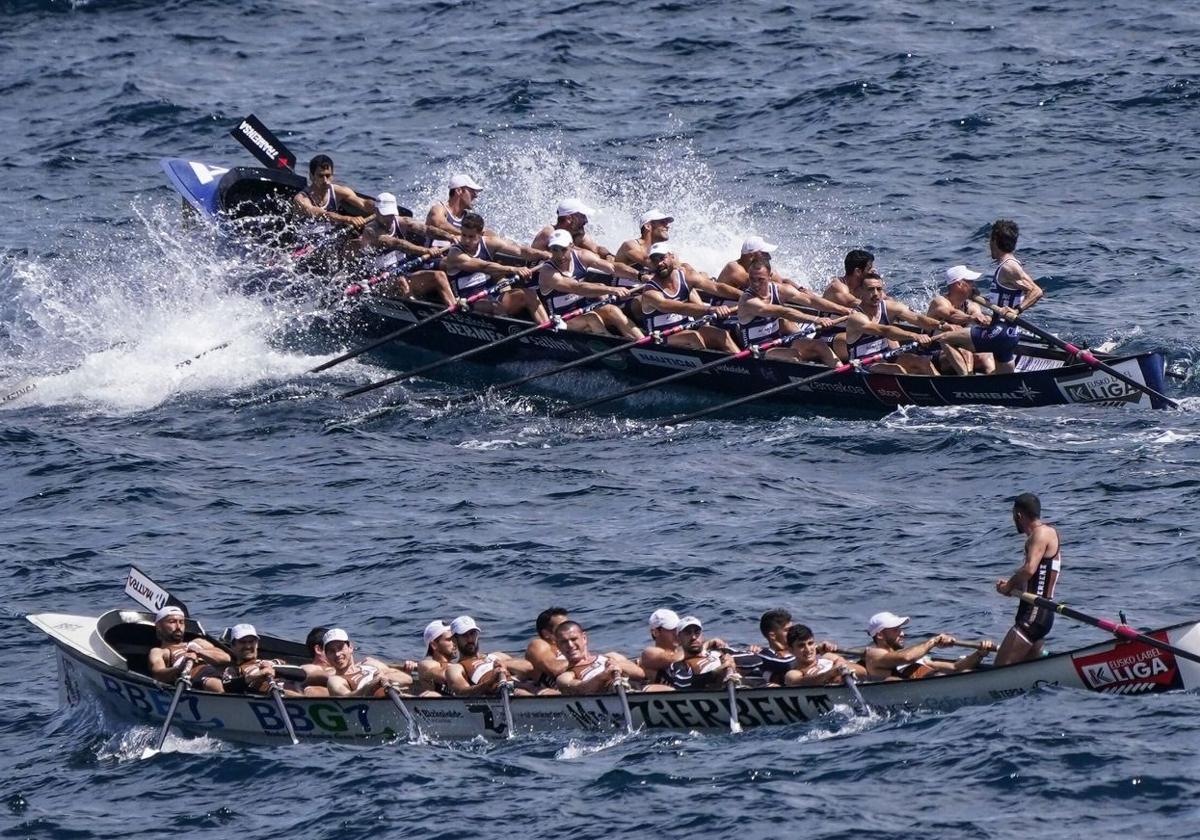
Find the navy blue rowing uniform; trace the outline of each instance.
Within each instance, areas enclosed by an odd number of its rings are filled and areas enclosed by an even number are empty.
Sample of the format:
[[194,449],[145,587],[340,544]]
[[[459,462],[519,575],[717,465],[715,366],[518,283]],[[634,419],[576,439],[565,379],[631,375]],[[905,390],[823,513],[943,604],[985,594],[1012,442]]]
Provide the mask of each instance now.
[[[1022,601],[1018,607],[1013,627],[1028,643],[1033,644],[1045,638],[1054,623],[1055,614],[1052,610],[1030,605]],[[1038,565],[1036,573],[1028,580],[1025,591],[1035,595],[1052,599],[1061,567],[1061,545],[1052,557],[1042,557]]]
[[[1010,363],[1015,355],[1015,349],[1019,342],[1019,332],[1016,326],[1000,320],[988,326],[974,325],[970,328],[971,339],[975,352],[991,352],[998,363]],[[1001,269],[1008,261],[1016,262],[1015,258],[1009,257],[998,264],[993,276],[993,285],[996,291],[988,296],[994,305],[1019,309],[1025,298],[1025,290],[1018,288],[1014,288],[1003,284],[1000,278]]]
[[[644,315],[646,331],[651,332],[662,331],[688,320],[691,316],[680,313],[672,313],[656,310]],[[667,292],[663,285],[656,279],[650,279],[647,284],[662,294],[665,299],[686,303],[690,302],[690,288],[686,281],[684,270],[678,269],[674,272],[677,284],[677,291],[673,294]]]
[[[853,342],[847,342],[847,352],[850,360],[863,359],[886,351],[892,347],[892,341],[885,337],[872,335],[864,332]],[[881,300],[878,305],[878,325],[890,325],[885,302]]]
[[[744,348],[759,344],[777,338],[781,333],[782,328],[779,319],[773,316],[767,316],[759,315],[744,323],[738,321],[741,345]],[[780,301],[777,284],[771,282],[769,288],[767,300],[773,305],[780,305]],[[757,296],[748,289],[743,294],[738,304]]]
[[[549,293],[543,293],[539,287],[538,294],[551,317],[560,316],[576,308],[584,299],[581,295],[555,290]],[[576,253],[572,249],[571,254],[571,268],[567,271],[562,271],[552,264],[552,268],[559,273],[567,274],[573,279],[580,282],[586,282],[588,270]]]
[[[485,272],[459,271],[447,275],[456,296],[465,298],[481,290],[490,279],[490,275]],[[482,236],[474,254],[467,254],[458,243],[453,244],[448,255],[456,252],[485,261],[491,262],[493,258]]]

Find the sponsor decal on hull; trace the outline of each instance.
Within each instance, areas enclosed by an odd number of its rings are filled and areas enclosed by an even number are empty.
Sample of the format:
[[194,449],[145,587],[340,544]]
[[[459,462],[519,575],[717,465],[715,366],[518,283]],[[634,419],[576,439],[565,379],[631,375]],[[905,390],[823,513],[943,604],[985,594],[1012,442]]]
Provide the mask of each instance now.
[[[1055,384],[1066,400],[1075,403],[1090,403],[1111,406],[1116,406],[1136,404],[1142,401],[1144,394],[1135,388],[1103,371],[1090,370],[1082,374],[1056,379]],[[1140,368],[1136,360],[1128,360],[1112,367],[1138,382],[1144,381]]]
[[644,364],[675,369],[688,369],[698,367],[702,364],[699,359],[689,356],[672,354],[652,350],[636,349],[631,351],[633,356]]
[[1030,387],[1028,383],[1022,382],[1019,387],[1011,391],[984,391],[972,390],[952,392],[954,398],[962,400],[978,400],[983,399],[999,401],[1008,401],[1035,404],[1041,395],[1040,391]]
[[442,322],[444,330],[452,334],[478,340],[485,343],[497,341],[505,337],[497,332],[488,325],[484,326],[476,326],[464,323],[447,320]]
[[[1093,655],[1072,657],[1074,666],[1085,686],[1099,692],[1121,694],[1159,692],[1182,689],[1183,683],[1174,655],[1139,642],[1119,643],[1113,650]],[[1159,631],[1149,635],[1159,641],[1168,642],[1166,631]]]

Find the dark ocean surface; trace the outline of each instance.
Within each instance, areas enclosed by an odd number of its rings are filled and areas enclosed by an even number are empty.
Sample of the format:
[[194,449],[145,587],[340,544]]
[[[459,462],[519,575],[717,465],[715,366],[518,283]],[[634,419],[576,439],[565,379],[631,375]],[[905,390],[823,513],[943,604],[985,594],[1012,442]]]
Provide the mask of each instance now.
[[[679,734],[524,738],[506,744],[250,747],[172,737],[164,754],[141,760],[150,730],[61,711],[51,645],[23,616],[44,611],[95,613],[128,603],[119,589],[130,562],[170,586],[211,629],[247,620],[279,636],[300,637],[316,623],[345,625],[366,649],[415,657],[426,621],[471,612],[484,626],[489,647],[522,648],[540,609],[562,603],[590,629],[594,648],[641,649],[648,613],[661,605],[699,614],[723,638],[754,642],[761,611],[779,605],[847,647],[864,643],[866,617],[883,608],[913,616],[913,632],[1001,638],[1015,606],[991,587],[1021,559],[1008,511],[1017,492],[1037,491],[1065,542],[1060,595],[1082,609],[1149,627],[1199,617],[1200,460],[1196,267],[1200,262],[1200,15],[1196,5],[1119,2],[873,3],[481,2],[388,3],[0,2],[0,396],[33,382],[33,391],[0,407],[0,576],[4,713],[0,718],[0,836],[29,837],[744,837],[1200,837],[1200,727],[1195,693],[1130,698],[1056,690],[988,706],[869,720],[834,714],[816,724],[727,736]],[[352,362],[315,377],[304,372],[337,349],[285,341],[323,314],[304,296],[238,293],[229,281],[253,271],[197,231],[186,232],[157,160],[173,156],[223,165],[253,163],[227,131],[254,111],[302,157],[331,152],[341,180],[369,193],[389,188],[422,214],[452,171],[467,170],[486,185],[478,206],[493,227],[527,242],[565,194],[596,206],[593,233],[614,249],[650,205],[674,214],[673,240],[684,259],[716,271],[749,232],[781,243],[776,262],[795,277],[823,286],[849,247],[871,248],[895,295],[924,307],[943,268],[958,262],[987,270],[986,230],[997,216],[1020,221],[1020,256],[1048,293],[1035,319],[1070,339],[1169,352],[1183,411],[910,409],[874,421],[809,414],[705,421],[665,430],[639,409],[549,419],[549,403],[521,395],[453,403],[463,385],[425,379],[351,402],[335,395],[387,371]],[[1049,645],[1059,651],[1104,638],[1100,631],[1059,619]]]

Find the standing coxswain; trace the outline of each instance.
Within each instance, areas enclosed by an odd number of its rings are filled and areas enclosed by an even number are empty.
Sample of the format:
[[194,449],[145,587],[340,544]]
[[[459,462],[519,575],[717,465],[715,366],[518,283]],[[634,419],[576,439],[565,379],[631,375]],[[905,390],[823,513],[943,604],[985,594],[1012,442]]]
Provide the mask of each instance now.
[[[1041,521],[1041,501],[1034,493],[1023,493],[1014,500],[1012,515],[1018,533],[1025,535],[1024,562],[1009,578],[996,580],[996,590],[1004,596],[1016,592],[1026,592],[1046,598],[1053,598],[1061,569],[1061,549],[1059,536],[1055,528]],[[1013,626],[1008,632],[1002,642],[996,661],[998,666],[1040,657],[1044,641],[1054,623],[1054,611],[1020,602]]]
[[[629,266],[607,261],[588,250],[577,248],[566,230],[556,230],[546,239],[551,256],[539,269],[538,280],[539,293],[551,317],[559,317],[579,307],[587,299],[598,299],[611,296],[619,301],[629,297],[633,294],[629,288],[611,286],[587,280],[589,270],[629,280],[639,280],[639,273]],[[626,338],[635,339],[642,338],[643,334],[616,304],[609,303],[565,323],[569,330],[608,335],[610,330]]]
[[165,606],[156,613],[154,625],[158,646],[150,649],[148,656],[149,672],[154,679],[164,683],[175,683],[191,664],[190,678],[193,685],[208,691],[223,692],[222,669],[231,663],[230,655],[207,640],[199,637],[184,642],[186,617],[182,609],[176,606]]
[[[309,186],[294,195],[293,203],[301,214],[310,218],[361,228],[367,224],[369,215],[374,208],[373,201],[360,197],[353,189],[333,183],[334,173],[334,162],[328,155],[320,154],[312,158],[309,165]],[[345,211],[354,210],[353,215]]]

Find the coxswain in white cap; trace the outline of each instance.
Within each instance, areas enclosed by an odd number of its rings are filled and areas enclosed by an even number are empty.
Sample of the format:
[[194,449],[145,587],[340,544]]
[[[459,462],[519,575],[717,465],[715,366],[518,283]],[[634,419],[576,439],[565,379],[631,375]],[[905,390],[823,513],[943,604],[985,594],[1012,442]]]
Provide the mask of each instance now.
[[150,676],[163,683],[173,684],[178,680],[189,663],[191,663],[190,679],[193,686],[208,691],[219,692],[223,690],[221,675],[222,669],[231,663],[230,656],[214,644],[199,636],[185,641],[186,619],[184,611],[176,606],[166,606],[157,611],[155,618],[155,628],[158,644],[149,651],[148,660]]
[[579,249],[595,255],[604,260],[609,261],[613,260],[613,254],[606,248],[598,243],[586,230],[589,220],[595,216],[595,210],[577,198],[564,198],[559,202],[556,212],[557,218],[554,224],[543,227],[537,234],[531,244],[533,248],[540,250],[548,250],[550,237],[558,230],[565,231],[571,238],[572,243]]
[[340,628],[334,628],[327,631],[322,639],[323,651],[333,670],[326,680],[326,688],[331,696],[384,696],[386,686],[390,684],[398,689],[406,689],[412,685],[412,679],[409,674],[396,669],[373,657],[366,657],[360,662],[355,660],[354,647],[346,631]]
[[[939,293],[933,297],[926,311],[926,315],[948,325],[959,327],[969,327],[973,325],[988,326],[992,317],[970,298],[978,293],[976,282],[982,275],[963,265],[956,265],[946,270],[944,282]],[[943,374],[964,375],[974,373],[987,374],[995,371],[995,360],[991,353],[973,353],[965,349],[943,345],[939,368]]]
[[425,223],[430,233],[426,243],[432,247],[447,248],[458,239],[461,230],[462,216],[474,208],[475,201],[484,188],[469,175],[464,173],[455,173],[448,179],[448,200],[433,205],[428,212]]
[[[736,313],[736,307],[724,305],[713,306],[702,301],[701,293],[713,298],[723,298],[738,295],[738,289],[715,282],[707,275],[680,263],[667,241],[651,245],[647,256],[652,268],[652,273],[641,299],[641,308],[645,318],[645,327],[648,332],[662,332],[693,319],[710,315],[718,322],[726,320]],[[734,353],[739,349],[729,332],[714,323],[674,333],[666,338],[666,344],[694,349],[709,349]]]
[[539,323],[547,317],[533,285],[534,269],[498,261],[501,256],[532,263],[543,261],[550,257],[549,252],[524,247],[513,241],[487,232],[483,217],[473,212],[467,212],[462,217],[460,231],[442,263],[455,296],[464,299],[486,289],[503,278],[517,277],[527,288],[507,290],[495,300],[489,297],[476,301],[473,305],[474,310],[487,314],[524,315]]
[[[538,276],[539,294],[550,316],[561,316],[593,300],[611,295],[621,301],[632,295],[631,289],[609,284],[620,278],[633,282],[639,281],[639,273],[630,266],[606,261],[591,251],[577,246],[567,231],[559,229],[553,231],[545,240],[551,256],[540,268]],[[605,335],[611,332],[629,339],[643,338],[643,333],[616,304],[609,303],[565,322],[569,330]]]
[[575,621],[567,620],[556,626],[555,635],[557,647],[566,660],[567,666],[557,679],[557,687],[564,694],[594,694],[614,691],[617,680],[622,677],[638,681],[644,681],[646,674],[640,666],[615,651],[597,655],[589,652],[587,632]]
[[659,209],[652,209],[642,214],[639,220],[639,236],[622,242],[614,259],[618,262],[630,265],[642,271],[649,270],[651,266],[648,258],[650,248],[655,244],[668,242],[669,236],[669,228],[675,219]]
[[[499,692],[501,682],[512,679],[513,675],[528,680],[533,676],[534,669],[531,663],[502,652],[487,654],[481,653],[479,641],[481,632],[479,627],[470,615],[461,615],[453,620],[450,626],[458,651],[458,659],[446,668],[446,685],[455,696],[477,696],[494,695]],[[515,689],[514,694],[527,695],[534,693],[532,683]]]
[[526,645],[525,657],[534,667],[533,682],[540,688],[552,688],[556,686],[558,676],[566,670],[567,660],[559,649],[555,635],[555,631],[558,626],[569,619],[568,611],[561,607],[550,607],[539,613],[535,621],[536,636]]
[[352,188],[334,184],[334,162],[328,155],[318,154],[312,158],[309,164],[309,185],[294,195],[293,202],[296,208],[303,216],[359,229],[365,225],[374,209],[374,201],[360,197]]
[[954,661],[934,660],[928,655],[936,648],[956,645],[956,640],[951,634],[939,633],[920,643],[907,647],[905,629],[911,618],[899,616],[889,611],[883,611],[872,615],[867,624],[867,632],[872,641],[865,651],[863,659],[867,677],[874,680],[893,679],[917,679],[943,672],[973,670],[995,646],[991,641],[981,642],[978,650],[970,655]]
[[[372,260],[372,271],[385,272],[401,262],[401,254],[406,260],[415,257],[425,257],[427,263],[441,257],[445,249],[415,244],[429,238],[427,226],[402,215],[395,196],[388,191],[377,195],[375,202],[375,214],[364,228],[355,246]],[[439,270],[426,268],[401,275],[393,273],[372,287],[374,293],[395,297],[417,296],[451,306],[456,300],[445,274]]]

